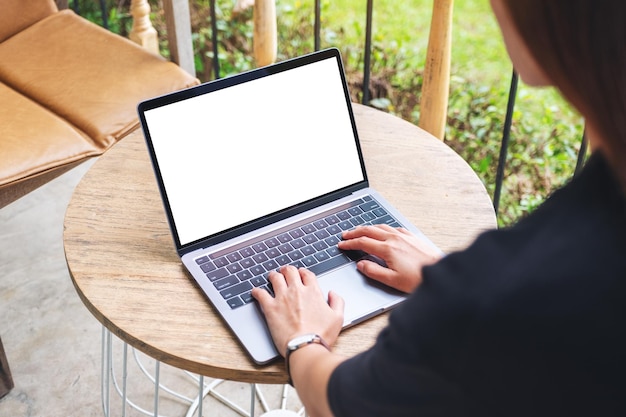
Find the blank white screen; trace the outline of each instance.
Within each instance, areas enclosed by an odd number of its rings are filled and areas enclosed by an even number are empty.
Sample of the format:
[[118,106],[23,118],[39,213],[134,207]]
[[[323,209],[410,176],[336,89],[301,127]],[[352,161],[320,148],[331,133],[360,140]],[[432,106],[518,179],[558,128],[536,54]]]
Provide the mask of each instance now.
[[145,112],[145,118],[156,155],[180,242],[184,245],[364,180],[336,58],[325,60],[150,110]]

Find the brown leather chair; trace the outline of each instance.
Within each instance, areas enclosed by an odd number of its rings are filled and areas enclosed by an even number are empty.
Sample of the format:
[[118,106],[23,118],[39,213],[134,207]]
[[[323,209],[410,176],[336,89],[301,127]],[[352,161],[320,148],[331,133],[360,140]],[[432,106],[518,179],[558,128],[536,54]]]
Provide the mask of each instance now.
[[198,84],[197,80],[174,64],[150,53],[128,40],[105,30],[76,15],[70,10],[59,11],[53,0],[3,0],[0,26],[0,208],[88,159],[101,154],[138,126],[136,106],[140,100]]
[[[150,53],[128,40],[105,30],[76,15],[70,10],[59,11],[53,0],[3,0],[0,15],[0,208],[10,203],[88,159],[103,153],[139,125],[136,110],[139,101],[197,84],[198,80],[185,72],[176,65]],[[4,349],[0,339],[0,397],[6,395],[13,385]]]

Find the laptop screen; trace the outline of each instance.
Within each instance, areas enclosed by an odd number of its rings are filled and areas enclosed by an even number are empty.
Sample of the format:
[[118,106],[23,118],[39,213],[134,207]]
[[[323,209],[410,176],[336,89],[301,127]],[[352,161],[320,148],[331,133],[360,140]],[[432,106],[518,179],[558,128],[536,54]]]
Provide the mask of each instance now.
[[155,154],[177,236],[182,246],[298,205],[334,191],[364,181],[365,177],[352,125],[337,57],[326,59],[233,85],[145,111],[144,117]]

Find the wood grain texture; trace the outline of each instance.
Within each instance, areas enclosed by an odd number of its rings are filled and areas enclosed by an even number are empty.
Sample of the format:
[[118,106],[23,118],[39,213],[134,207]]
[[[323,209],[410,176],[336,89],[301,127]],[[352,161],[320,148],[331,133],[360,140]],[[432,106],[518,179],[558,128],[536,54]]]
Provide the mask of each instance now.
[[[137,131],[124,139],[94,164],[78,186],[66,213],[64,236],[66,257],[74,285],[80,297],[92,314],[119,338],[162,362],[210,377],[258,383],[283,383],[287,380],[281,360],[266,366],[258,366],[251,362],[194,283],[186,274],[176,254],[141,131]],[[495,227],[495,217],[491,202],[482,184],[467,164],[446,145],[409,122],[361,105],[354,105],[357,123],[371,184],[376,188],[445,251],[460,249],[469,244],[483,230]],[[371,346],[387,321],[387,315],[382,315],[343,332],[334,348],[339,353],[353,355]]]
[[452,30],[453,18],[453,0],[434,0],[424,73],[424,78],[420,106],[420,115],[419,126],[439,139],[444,140],[447,115],[451,65]]
[[155,55],[159,55],[158,35],[150,19],[150,6],[147,0],[132,0],[131,3],[130,12],[133,17],[133,24],[129,36],[132,41],[140,45],[147,50]]
[[166,30],[168,42],[168,46],[172,60],[192,76],[196,76],[195,63],[193,48],[190,9],[188,0],[163,0],[163,7],[164,13],[166,20]]
[[255,0],[253,12],[254,27],[253,44],[255,62],[258,67],[269,65],[276,61],[277,53],[277,28],[275,0]]

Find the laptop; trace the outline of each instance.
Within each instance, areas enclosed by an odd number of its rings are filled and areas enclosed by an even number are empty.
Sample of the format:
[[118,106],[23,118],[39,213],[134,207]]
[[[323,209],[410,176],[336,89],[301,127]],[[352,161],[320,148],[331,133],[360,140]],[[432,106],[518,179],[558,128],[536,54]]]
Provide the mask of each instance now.
[[187,271],[235,335],[255,363],[266,364],[279,356],[258,305],[250,294],[252,288],[259,287],[272,291],[267,279],[268,272],[286,264],[309,268],[317,274],[320,285],[325,293],[332,289],[342,296],[346,302],[344,327],[349,327],[392,308],[404,300],[406,295],[367,278],[356,270],[355,261],[364,253],[344,253],[336,247],[343,231],[360,225],[385,223],[395,227],[403,226],[428,241],[426,237],[369,185],[339,50],[331,48],[147,100],[139,104],[138,112],[177,251]]

